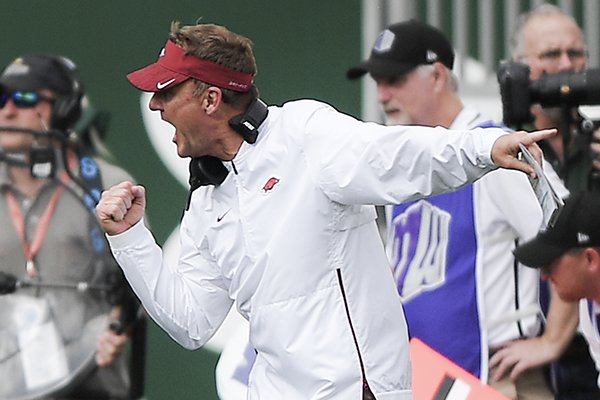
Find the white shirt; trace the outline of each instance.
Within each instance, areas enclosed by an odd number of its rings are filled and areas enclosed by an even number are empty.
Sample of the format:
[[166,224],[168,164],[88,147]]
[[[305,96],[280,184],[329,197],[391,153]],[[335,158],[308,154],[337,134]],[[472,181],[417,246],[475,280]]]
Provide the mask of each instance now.
[[485,132],[449,132],[439,128],[388,126],[360,122],[316,101],[304,100],[270,108],[255,145],[244,143],[232,163],[236,167],[219,187],[202,187],[193,193],[190,209],[184,215],[181,226],[181,252],[177,266],[163,265],[161,251],[142,222],[122,234],[109,237],[114,255],[152,318],[185,348],[199,348],[214,334],[234,302],[250,325],[250,341],[258,353],[249,381],[249,399],[348,399],[361,397],[364,377],[377,399],[411,399],[411,380],[407,332],[402,310],[375,222],[375,207],[362,205],[395,203],[463,185],[494,168],[489,154],[493,143],[504,131],[491,129]]

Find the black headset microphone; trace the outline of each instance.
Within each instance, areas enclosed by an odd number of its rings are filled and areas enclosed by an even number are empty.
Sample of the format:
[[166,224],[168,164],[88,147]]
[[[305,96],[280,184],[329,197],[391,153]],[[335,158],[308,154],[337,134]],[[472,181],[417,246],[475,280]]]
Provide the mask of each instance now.
[[[45,144],[41,144],[36,140],[34,144],[25,152],[8,152],[0,148],[0,162],[6,162],[8,165],[20,167],[29,167],[32,177],[40,179],[54,178],[56,167],[56,156],[54,148],[50,143]],[[0,132],[8,132],[32,135],[35,139],[42,138],[49,140],[56,139],[65,147],[69,139],[61,132],[55,129],[48,129],[40,114],[38,113],[42,125],[45,130],[41,131],[26,128],[8,127],[0,127]]]
[[[20,167],[28,167],[32,177],[40,179],[54,179],[56,170],[56,153],[55,148],[49,143],[42,145],[36,142],[29,149],[28,154],[20,152],[7,152],[0,148],[0,162],[6,162],[8,165]],[[89,187],[76,176],[71,169],[67,157],[68,144],[77,145],[78,139],[74,133],[69,135],[59,129],[48,127],[41,114],[37,113],[43,131],[39,131],[27,128],[9,127],[0,127],[0,132],[9,132],[25,134],[29,134],[37,138],[44,138],[49,141],[56,140],[61,143],[61,151],[64,167],[71,180],[85,193],[94,197]]]
[[[26,168],[30,168],[32,176],[38,178],[48,178],[53,176],[54,168],[54,161],[55,155],[53,150],[48,146],[33,145],[25,152],[21,151],[13,152],[0,148],[0,162],[6,162],[9,166],[13,166]],[[57,136],[56,133],[36,131],[32,129],[12,127],[0,127],[0,132],[5,132],[27,134],[37,137],[44,137]]]
[[[55,135],[48,127],[40,113],[37,113],[41,125],[44,130],[42,135],[45,136],[48,143],[41,145],[36,140],[29,151],[30,170],[32,177],[43,179],[48,178],[54,178],[56,170],[56,158],[54,149],[50,141],[55,137],[61,140],[63,136],[59,133]],[[34,134],[34,138],[40,138],[41,135]]]
[[0,149],[0,162],[4,162],[10,166],[27,167],[30,165],[24,153],[14,153],[6,152],[2,149]]

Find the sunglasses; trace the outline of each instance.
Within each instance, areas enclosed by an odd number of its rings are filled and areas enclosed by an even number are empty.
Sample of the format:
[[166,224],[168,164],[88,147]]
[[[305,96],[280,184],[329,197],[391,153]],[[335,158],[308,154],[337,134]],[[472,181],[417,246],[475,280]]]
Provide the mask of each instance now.
[[52,102],[55,100],[53,98],[45,96],[33,91],[14,91],[10,93],[0,93],[0,109],[4,108],[9,99],[11,99],[14,105],[18,108],[31,108],[36,106],[40,101],[45,101]]

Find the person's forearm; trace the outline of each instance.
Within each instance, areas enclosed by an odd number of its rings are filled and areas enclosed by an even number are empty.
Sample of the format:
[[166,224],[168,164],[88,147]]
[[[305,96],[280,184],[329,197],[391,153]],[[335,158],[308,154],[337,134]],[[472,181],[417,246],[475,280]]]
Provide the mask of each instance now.
[[578,306],[578,302],[567,302],[561,299],[556,293],[552,284],[550,284],[551,298],[545,330],[542,337],[547,343],[552,345],[555,353],[554,358],[558,358],[562,353],[572,339],[576,331],[579,321]]
[[[228,296],[226,291],[211,285],[211,277],[201,272],[202,260],[198,259],[194,267],[190,269],[176,267],[172,268],[163,262],[162,251],[155,242],[152,234],[141,222],[125,232],[108,238],[112,252],[123,271],[131,287],[153,320],[181,345],[189,349],[195,349],[204,345],[216,331],[226,316],[233,302]],[[185,253],[186,245],[182,244],[182,253]]]

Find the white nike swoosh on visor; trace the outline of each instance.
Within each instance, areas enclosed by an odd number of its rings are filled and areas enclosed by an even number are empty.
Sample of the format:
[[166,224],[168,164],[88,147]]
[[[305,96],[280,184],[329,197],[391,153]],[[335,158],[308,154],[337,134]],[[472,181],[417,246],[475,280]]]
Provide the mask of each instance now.
[[175,81],[175,78],[173,78],[163,83],[159,82],[156,85],[157,89],[161,90],[162,89],[169,85]]

